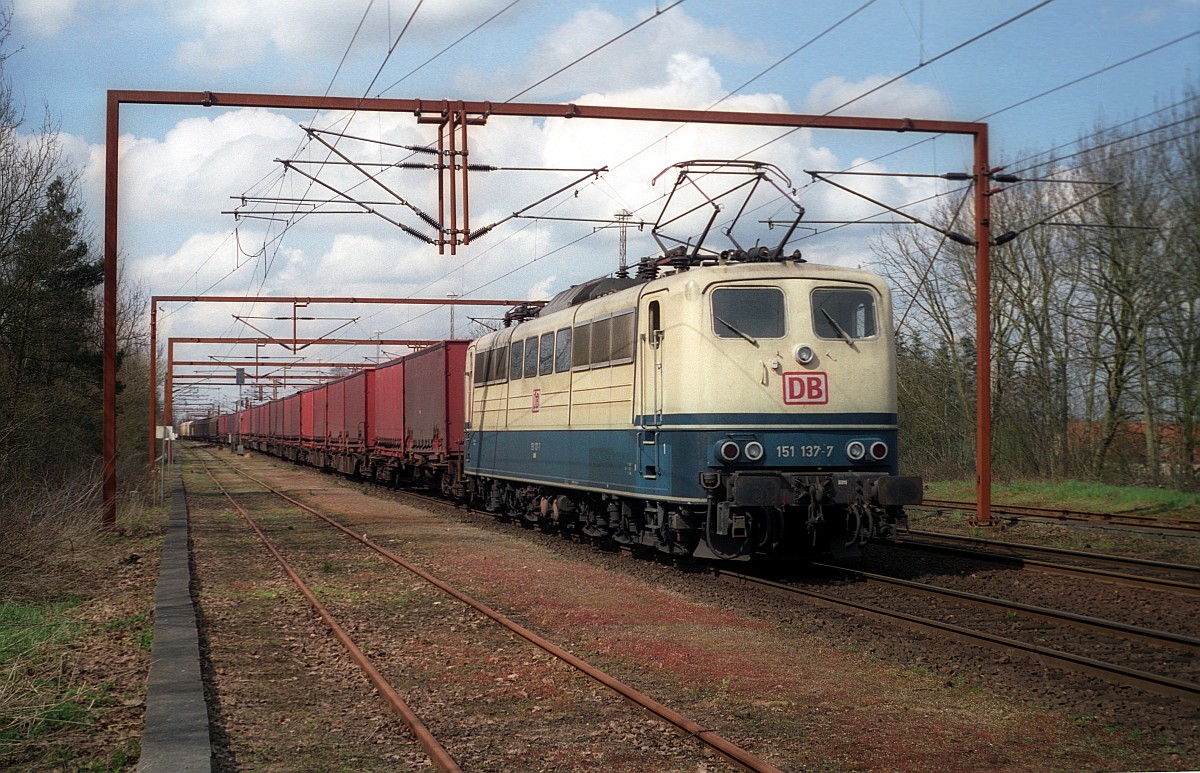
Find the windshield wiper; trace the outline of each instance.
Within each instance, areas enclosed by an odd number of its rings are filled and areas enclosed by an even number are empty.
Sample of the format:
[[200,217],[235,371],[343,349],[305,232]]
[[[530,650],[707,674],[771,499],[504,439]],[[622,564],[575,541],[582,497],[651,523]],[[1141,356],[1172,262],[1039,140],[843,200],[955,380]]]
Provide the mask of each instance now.
[[820,311],[833,327],[840,336],[853,350],[858,351],[858,349],[851,337],[840,325],[823,307]]
[[714,319],[728,328],[733,332],[756,347],[760,346],[759,345],[756,339],[743,331],[737,328],[727,321],[719,316],[714,315]]

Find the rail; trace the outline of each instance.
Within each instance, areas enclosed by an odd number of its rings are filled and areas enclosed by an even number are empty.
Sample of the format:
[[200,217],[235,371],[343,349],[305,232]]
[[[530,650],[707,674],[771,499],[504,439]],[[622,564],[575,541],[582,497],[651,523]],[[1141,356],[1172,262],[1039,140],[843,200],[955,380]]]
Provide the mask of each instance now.
[[263,488],[292,505],[314,516],[452,597],[475,610],[522,638],[569,665],[633,703],[647,710],[732,762],[757,773],[781,773],[779,769],[714,732],[595,667],[488,606],[455,588],[384,547],[342,525],[329,515],[286,494],[242,470],[230,465],[229,469]]

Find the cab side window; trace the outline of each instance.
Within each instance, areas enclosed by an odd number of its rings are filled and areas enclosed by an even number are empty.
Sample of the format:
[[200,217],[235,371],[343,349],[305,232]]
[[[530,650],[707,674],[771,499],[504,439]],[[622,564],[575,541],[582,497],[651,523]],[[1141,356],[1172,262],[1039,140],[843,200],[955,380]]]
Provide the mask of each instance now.
[[522,377],[523,367],[524,341],[518,340],[512,343],[510,347],[510,351],[509,372],[508,377],[510,381],[517,380]]
[[538,375],[550,375],[554,370],[555,344],[555,334],[552,332],[542,334],[540,342],[539,365]]
[[564,328],[557,331],[557,339],[555,343],[554,354],[554,371],[558,373],[570,371],[571,366],[572,342],[572,328]]
[[539,340],[537,336],[528,337],[524,342],[524,351],[523,378],[532,378],[536,376],[538,372],[539,358]]

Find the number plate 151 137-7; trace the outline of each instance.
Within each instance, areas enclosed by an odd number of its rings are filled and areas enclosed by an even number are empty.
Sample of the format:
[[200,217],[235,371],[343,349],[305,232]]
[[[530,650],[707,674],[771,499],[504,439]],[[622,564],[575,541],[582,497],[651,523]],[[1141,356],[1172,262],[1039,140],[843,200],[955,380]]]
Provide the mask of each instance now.
[[776,445],[775,450],[776,456],[781,459],[796,458],[805,458],[807,459],[832,456],[834,445]]

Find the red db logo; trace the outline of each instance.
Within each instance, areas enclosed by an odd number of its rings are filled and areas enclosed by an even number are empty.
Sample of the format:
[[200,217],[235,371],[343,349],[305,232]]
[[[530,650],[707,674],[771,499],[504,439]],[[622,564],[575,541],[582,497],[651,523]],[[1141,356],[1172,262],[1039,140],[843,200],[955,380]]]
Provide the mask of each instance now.
[[823,372],[808,372],[806,373],[783,373],[783,396],[785,404],[794,405],[805,405],[828,404],[827,374]]
[[532,396],[532,413],[540,413],[540,396],[541,389],[534,389]]

